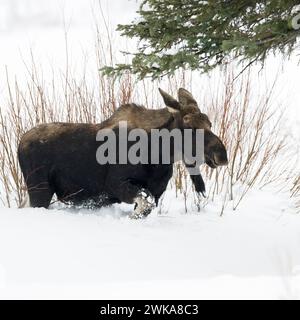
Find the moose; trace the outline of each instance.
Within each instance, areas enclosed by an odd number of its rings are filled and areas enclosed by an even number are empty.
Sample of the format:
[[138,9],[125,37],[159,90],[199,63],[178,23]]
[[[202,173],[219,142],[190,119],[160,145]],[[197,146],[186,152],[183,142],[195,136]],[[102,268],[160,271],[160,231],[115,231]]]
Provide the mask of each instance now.
[[[82,205],[90,207],[99,207],[123,202],[135,205],[131,218],[142,218],[147,216],[157,204],[173,174],[173,166],[174,158],[172,153],[170,163],[146,164],[117,163],[113,164],[100,164],[96,159],[96,153],[99,146],[103,143],[96,140],[98,130],[109,129],[113,130],[118,138],[120,121],[126,121],[128,129],[141,128],[148,132],[152,129],[164,129],[171,130],[175,128],[182,130],[187,129],[202,129],[204,133],[204,152],[205,162],[209,167],[214,168],[228,165],[227,151],[222,141],[211,131],[212,125],[207,115],[202,113],[191,93],[180,87],[177,100],[159,88],[166,107],[161,109],[149,109],[132,103],[120,106],[110,118],[99,124],[52,123],[39,125],[26,132],[21,138],[18,149],[18,157],[21,169],[28,191],[30,206],[48,208],[55,193],[58,200],[75,205]],[[193,167],[199,173],[190,175],[197,193],[205,195],[205,185],[199,170],[194,164],[188,163],[187,168]],[[174,152],[174,148],[170,148],[170,153]]]

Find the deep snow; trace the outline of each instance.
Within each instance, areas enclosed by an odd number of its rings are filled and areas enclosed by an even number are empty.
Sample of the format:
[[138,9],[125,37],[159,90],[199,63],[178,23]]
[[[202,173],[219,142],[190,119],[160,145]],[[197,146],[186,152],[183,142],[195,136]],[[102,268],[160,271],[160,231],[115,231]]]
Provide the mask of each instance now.
[[161,214],[154,212],[145,220],[135,221],[127,218],[132,206],[124,205],[94,211],[59,208],[49,210],[39,209],[0,209],[0,298],[100,298],[253,298],[300,298],[300,217],[290,205],[289,199],[284,195],[273,195],[268,192],[256,191],[251,194],[238,211],[234,212],[228,208],[223,216],[219,216],[219,205],[210,205],[199,213],[191,210],[185,215],[182,199],[175,199],[171,190],[167,192]]

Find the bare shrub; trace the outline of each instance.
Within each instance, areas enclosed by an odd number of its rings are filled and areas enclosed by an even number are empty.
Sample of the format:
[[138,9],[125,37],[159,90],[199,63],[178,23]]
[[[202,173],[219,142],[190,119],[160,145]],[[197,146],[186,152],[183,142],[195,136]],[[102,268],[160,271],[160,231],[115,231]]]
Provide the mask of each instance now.
[[232,81],[234,78],[233,74],[228,74],[227,76],[224,94],[215,100],[208,108],[212,121],[216,126],[215,130],[219,136],[224,142],[228,150],[229,158],[229,166],[224,169],[218,169],[214,171],[206,169],[206,175],[212,182],[209,192],[209,194],[212,199],[220,193],[225,192],[227,199],[232,201],[232,206],[235,211],[250,189],[256,186],[260,188],[270,185],[281,184],[285,179],[289,179],[289,174],[293,167],[292,158],[288,161],[285,161],[289,154],[289,147],[287,141],[286,128],[284,124],[284,113],[285,109],[275,105],[272,99],[273,92],[276,85],[276,80],[268,91],[263,94],[259,99],[254,99],[251,90],[252,87],[249,73],[243,77],[238,85]]
[[300,175],[298,175],[296,179],[294,179],[293,185],[291,191],[291,193],[292,197],[296,198],[296,206],[299,212],[300,210]]

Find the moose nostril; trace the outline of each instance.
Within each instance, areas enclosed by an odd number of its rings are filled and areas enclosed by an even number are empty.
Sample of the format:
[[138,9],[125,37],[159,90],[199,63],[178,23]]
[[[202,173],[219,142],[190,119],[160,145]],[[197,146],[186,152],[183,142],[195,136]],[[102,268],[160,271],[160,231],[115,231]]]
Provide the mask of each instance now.
[[227,166],[228,164],[228,159],[227,158],[223,161],[222,165],[224,166]]
[[215,163],[219,166],[224,166],[228,165],[228,161],[227,154],[217,154],[219,155],[214,155],[214,159]]

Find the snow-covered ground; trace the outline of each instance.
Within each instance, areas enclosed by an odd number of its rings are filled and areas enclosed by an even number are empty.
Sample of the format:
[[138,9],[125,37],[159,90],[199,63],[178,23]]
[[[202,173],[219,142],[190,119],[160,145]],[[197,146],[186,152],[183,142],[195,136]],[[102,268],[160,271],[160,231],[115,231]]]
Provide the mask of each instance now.
[[132,206],[123,205],[94,211],[59,208],[49,210],[39,209],[0,209],[0,298],[89,298],[93,299],[110,298],[143,298],[147,299],[170,298],[238,298],[300,298],[300,220],[285,195],[273,195],[269,192],[253,191],[237,212],[232,212],[229,207],[221,218],[218,205],[210,205],[199,213],[189,207],[186,215],[182,199],[176,199],[170,190],[166,195],[160,214],[153,212],[146,220],[134,221],[127,218]]

